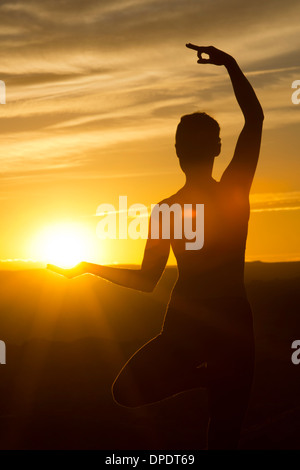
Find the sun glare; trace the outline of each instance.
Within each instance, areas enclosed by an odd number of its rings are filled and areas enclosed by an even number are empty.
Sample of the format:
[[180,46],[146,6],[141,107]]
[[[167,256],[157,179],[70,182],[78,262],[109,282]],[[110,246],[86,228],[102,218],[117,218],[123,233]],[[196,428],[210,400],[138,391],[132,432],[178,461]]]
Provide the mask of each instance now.
[[76,264],[89,258],[90,245],[88,235],[86,231],[83,227],[76,224],[60,224],[58,225],[45,228],[38,236],[35,245],[35,252],[39,259],[44,262],[50,264],[54,264],[63,268],[69,268],[75,266]]

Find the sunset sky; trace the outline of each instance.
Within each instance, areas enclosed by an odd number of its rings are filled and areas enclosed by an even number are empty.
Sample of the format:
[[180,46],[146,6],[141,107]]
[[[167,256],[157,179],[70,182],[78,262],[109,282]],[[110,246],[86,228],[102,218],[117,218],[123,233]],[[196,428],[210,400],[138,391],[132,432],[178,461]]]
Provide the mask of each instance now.
[[128,204],[140,203],[150,206],[178,189],[184,182],[174,147],[174,134],[181,115],[199,110],[208,112],[221,124],[222,154],[216,161],[214,176],[217,180],[231,158],[243,121],[225,68],[198,64],[195,52],[184,47],[187,42],[203,45],[214,45],[233,55],[254,87],[265,112],[264,134],[260,159],[251,194],[251,214],[246,260],[278,261],[299,260],[300,161],[299,148],[300,105],[291,104],[292,82],[300,79],[300,3],[296,0],[251,1],[129,0],[47,0],[3,1],[0,5],[1,26],[0,79],[6,83],[6,105],[0,105],[1,153],[0,215],[1,219],[0,260],[29,259],[47,261],[43,245],[44,235],[66,224],[83,234],[86,260],[99,263],[141,263],[145,240],[100,240],[95,231],[100,218],[96,216],[97,207],[103,203],[113,204],[117,209],[119,195],[128,195]]

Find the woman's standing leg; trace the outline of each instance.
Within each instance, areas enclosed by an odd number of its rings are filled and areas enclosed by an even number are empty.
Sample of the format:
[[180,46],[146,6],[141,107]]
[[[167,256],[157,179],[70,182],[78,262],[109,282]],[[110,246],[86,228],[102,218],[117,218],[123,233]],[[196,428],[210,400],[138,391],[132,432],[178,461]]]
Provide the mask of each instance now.
[[227,344],[227,351],[223,344],[221,351],[223,357],[216,362],[208,363],[208,382],[209,406],[210,420],[208,428],[208,449],[234,449],[238,448],[241,430],[245,415],[248,407],[253,380],[254,368],[254,342],[251,332],[247,341],[238,347]]

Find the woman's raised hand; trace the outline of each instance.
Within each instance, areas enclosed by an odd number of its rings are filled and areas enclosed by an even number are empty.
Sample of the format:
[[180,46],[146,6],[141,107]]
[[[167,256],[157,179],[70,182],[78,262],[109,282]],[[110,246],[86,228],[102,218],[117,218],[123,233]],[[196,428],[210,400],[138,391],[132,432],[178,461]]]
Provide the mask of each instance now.
[[[220,66],[223,65],[227,65],[232,59],[232,57],[228,54],[221,50],[216,48],[213,46],[197,46],[193,44],[189,43],[190,44],[186,44],[186,47],[197,51],[198,61],[196,61],[200,64],[212,64]],[[210,57],[203,58],[202,55],[203,53],[208,55]]]

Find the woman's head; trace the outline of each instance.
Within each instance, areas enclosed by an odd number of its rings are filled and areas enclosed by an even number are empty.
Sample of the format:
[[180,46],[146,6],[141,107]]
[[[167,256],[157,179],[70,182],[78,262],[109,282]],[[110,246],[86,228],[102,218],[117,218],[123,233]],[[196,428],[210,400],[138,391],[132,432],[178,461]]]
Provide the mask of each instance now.
[[219,154],[221,149],[220,132],[220,127],[217,121],[207,114],[203,112],[197,112],[182,116],[177,128],[175,144],[176,148],[176,152],[183,170],[197,166],[202,166]]

